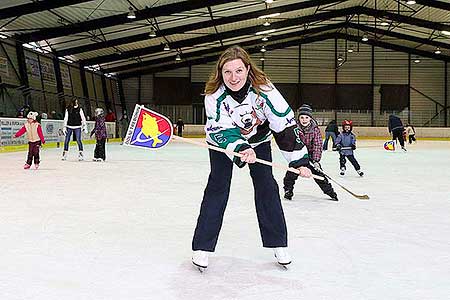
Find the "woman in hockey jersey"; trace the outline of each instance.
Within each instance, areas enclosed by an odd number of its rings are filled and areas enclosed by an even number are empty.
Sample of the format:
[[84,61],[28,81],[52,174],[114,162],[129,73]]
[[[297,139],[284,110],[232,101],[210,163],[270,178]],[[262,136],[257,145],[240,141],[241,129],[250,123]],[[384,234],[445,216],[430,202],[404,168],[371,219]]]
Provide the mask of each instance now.
[[224,51],[217,62],[216,67],[205,87],[205,106],[207,118],[205,128],[207,143],[242,154],[241,158],[230,156],[218,151],[209,150],[211,171],[209,176],[192,242],[193,255],[192,260],[195,266],[207,268],[209,252],[214,252],[221,227],[225,210],[229,195],[233,163],[242,169],[248,162],[255,193],[255,204],[263,246],[273,250],[279,264],[286,265],[292,262],[287,251],[287,229],[281,203],[278,186],[273,176],[271,167],[261,164],[255,164],[256,157],[268,161],[272,161],[271,148],[272,134],[278,146],[291,167],[298,168],[301,177],[311,177],[311,172],[307,167],[309,160],[307,150],[299,138],[294,113],[277,89],[272,85],[267,76],[251,60],[248,53],[240,47],[234,46]]

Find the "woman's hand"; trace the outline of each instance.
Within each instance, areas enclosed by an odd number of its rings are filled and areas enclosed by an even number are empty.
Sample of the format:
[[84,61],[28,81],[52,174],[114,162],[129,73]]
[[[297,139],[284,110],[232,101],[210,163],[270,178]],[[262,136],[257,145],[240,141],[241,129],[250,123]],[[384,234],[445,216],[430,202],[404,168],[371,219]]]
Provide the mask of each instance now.
[[240,158],[242,162],[251,163],[255,163],[256,161],[256,154],[252,148],[248,148],[238,153],[244,155]]
[[303,167],[299,167],[298,169],[300,172],[299,176],[307,178],[310,178],[312,175],[311,170],[309,168],[305,167],[301,166]]

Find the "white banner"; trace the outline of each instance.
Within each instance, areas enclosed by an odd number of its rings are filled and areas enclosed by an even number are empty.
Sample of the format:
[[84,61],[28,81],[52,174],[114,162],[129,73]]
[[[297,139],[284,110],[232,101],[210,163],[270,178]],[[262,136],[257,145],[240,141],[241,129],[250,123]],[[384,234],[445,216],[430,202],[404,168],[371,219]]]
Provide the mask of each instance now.
[[[27,144],[26,133],[19,138],[12,138],[13,135],[23,126],[27,119],[21,118],[0,118],[0,146],[17,145]],[[42,129],[46,142],[64,142],[63,125],[63,120],[58,120],[42,119],[41,122]],[[106,122],[107,136],[109,138],[115,138],[115,128],[116,124],[112,122]],[[89,135],[95,125],[95,121],[88,121],[87,124],[88,134],[82,132],[82,140],[91,139]]]

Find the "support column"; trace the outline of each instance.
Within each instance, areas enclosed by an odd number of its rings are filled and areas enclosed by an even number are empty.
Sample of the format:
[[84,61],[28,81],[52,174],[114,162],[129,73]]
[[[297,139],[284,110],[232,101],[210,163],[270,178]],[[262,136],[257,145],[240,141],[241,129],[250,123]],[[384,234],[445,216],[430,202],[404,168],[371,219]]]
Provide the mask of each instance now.
[[372,44],[371,51],[371,77],[372,95],[372,104],[371,121],[371,125],[373,128],[374,124],[374,95],[375,77],[375,73],[374,75],[375,69],[375,50],[373,45]]
[[448,63],[446,60],[444,64],[445,71],[444,76],[445,80],[444,87],[444,115],[445,117],[444,122],[444,126],[447,127],[448,127],[448,118],[449,120],[448,111],[448,70]]
[[62,79],[59,59],[57,57],[53,57],[53,63],[55,74],[57,91],[59,107],[60,112],[64,113],[65,108],[65,104],[64,91]]
[[20,42],[16,42],[16,52],[17,56],[18,66],[19,79],[22,91],[22,95],[24,100],[24,104],[32,106],[31,105],[31,101],[29,83],[26,66],[25,56],[23,47]]
[[84,68],[81,64],[79,67],[80,72],[80,76],[82,87],[84,100],[84,104],[86,112],[86,114],[90,117],[92,116],[91,105],[90,106],[89,94],[86,80],[86,76]]
[[408,53],[408,124],[411,124],[411,55],[412,54]]

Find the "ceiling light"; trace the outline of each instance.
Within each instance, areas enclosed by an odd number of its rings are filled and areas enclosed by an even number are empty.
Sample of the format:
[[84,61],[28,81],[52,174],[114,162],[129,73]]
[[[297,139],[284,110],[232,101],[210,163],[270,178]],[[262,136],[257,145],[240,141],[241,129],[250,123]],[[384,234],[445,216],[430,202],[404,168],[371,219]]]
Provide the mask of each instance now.
[[450,36],[450,31],[443,30],[440,32],[444,35]]
[[353,53],[354,52],[353,48],[349,48],[347,51],[350,53]]
[[179,53],[178,53],[175,58],[176,61],[181,61],[181,57]]
[[269,18],[276,17],[280,15],[280,13],[272,13],[274,14],[263,15],[258,17],[258,19],[264,19]]
[[405,2],[407,3],[405,4],[412,5],[416,4],[416,1],[413,0],[409,0]]
[[418,58],[415,58],[413,62],[415,63],[419,63],[422,61]]
[[266,58],[262,57],[261,56],[260,61],[264,61],[265,59]]
[[135,19],[136,17],[135,11],[134,11],[132,7],[129,7],[129,12],[127,16],[128,19]]
[[339,55],[337,59],[339,62],[343,61],[343,59],[342,55]]
[[149,36],[152,37],[156,37],[156,33],[154,29],[152,28],[150,31]]
[[267,26],[266,27],[271,25],[271,23],[270,22],[266,20],[263,24],[263,26]]
[[6,39],[9,37],[3,34],[0,34],[0,38],[2,39]]
[[441,54],[442,52],[438,46],[434,52],[436,54]]
[[364,42],[367,42],[369,40],[367,36],[365,34],[362,38],[363,43]]
[[268,37],[266,36],[261,39],[261,40],[265,42],[268,41]]
[[267,51],[263,45],[260,50],[260,51],[264,53],[265,52]]
[[163,50],[165,51],[169,51],[170,49],[169,45],[167,44],[165,44]]
[[270,4],[274,2],[274,0],[265,0],[265,3]]
[[263,35],[275,32],[277,30],[275,29],[271,29],[267,30],[254,33],[257,35]]
[[383,26],[387,26],[390,24],[386,21],[381,21],[380,25]]

